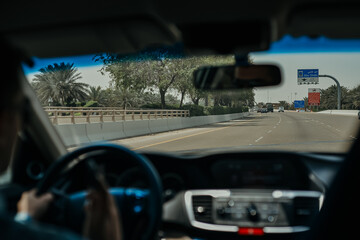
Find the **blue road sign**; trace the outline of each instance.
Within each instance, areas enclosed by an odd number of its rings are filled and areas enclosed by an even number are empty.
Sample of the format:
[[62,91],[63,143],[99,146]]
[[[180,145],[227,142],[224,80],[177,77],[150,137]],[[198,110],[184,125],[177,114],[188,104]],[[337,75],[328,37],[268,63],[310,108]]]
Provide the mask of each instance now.
[[297,75],[298,83],[299,85],[306,84],[318,84],[319,82],[319,70],[317,69],[298,69]]
[[294,107],[297,108],[304,108],[305,107],[305,103],[304,100],[295,100],[294,103]]

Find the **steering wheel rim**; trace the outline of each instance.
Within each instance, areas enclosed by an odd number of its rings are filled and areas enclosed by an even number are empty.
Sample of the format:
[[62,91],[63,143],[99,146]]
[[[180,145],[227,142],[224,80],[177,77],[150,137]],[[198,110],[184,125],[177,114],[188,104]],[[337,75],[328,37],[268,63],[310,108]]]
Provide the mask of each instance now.
[[149,220],[150,220],[147,224],[147,228],[142,235],[142,239],[153,239],[156,235],[160,225],[162,214],[162,186],[160,178],[156,170],[150,162],[143,156],[132,151],[125,147],[116,144],[108,143],[100,143],[79,148],[62,156],[49,167],[44,176],[37,185],[37,195],[40,195],[50,190],[55,183],[61,172],[70,162],[84,154],[96,151],[103,150],[131,158],[144,172],[147,178],[149,185],[149,196],[148,200],[149,204],[148,210]]

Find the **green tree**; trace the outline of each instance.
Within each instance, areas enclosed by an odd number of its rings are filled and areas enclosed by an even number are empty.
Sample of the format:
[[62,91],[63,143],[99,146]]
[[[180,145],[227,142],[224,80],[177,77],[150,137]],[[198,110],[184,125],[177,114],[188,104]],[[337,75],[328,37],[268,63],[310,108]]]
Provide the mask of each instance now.
[[178,66],[174,60],[163,58],[159,58],[159,60],[144,62],[145,66],[145,70],[148,74],[149,85],[155,87],[158,91],[160,95],[160,99],[162,108],[165,108],[166,104],[166,100],[165,98],[167,92],[177,79],[179,77]]
[[200,66],[204,65],[225,64],[229,64],[234,62],[234,56],[217,57],[207,57],[179,58],[174,56],[172,52],[165,49],[158,49],[160,50],[143,52],[135,56],[120,56],[108,54],[96,55],[93,60],[103,62],[104,66],[102,69],[102,73],[108,72],[115,88],[129,91],[132,90],[138,93],[150,92],[155,91],[159,93],[161,106],[164,108],[166,104],[166,97],[167,93],[171,88],[176,90],[181,94],[180,105],[182,105],[186,95],[188,93],[195,103],[198,103],[201,98],[203,93],[193,89],[192,80],[194,70]]
[[284,110],[289,110],[290,108],[290,104],[286,101],[279,101],[281,107],[282,105],[284,108]]
[[208,96],[208,92],[198,89],[196,89],[193,87],[189,89],[189,94],[190,98],[193,103],[193,104],[198,105],[199,105],[199,101],[204,98]]
[[257,106],[260,108],[263,108],[267,105],[263,102],[259,102],[258,104],[257,102]]
[[[329,87],[329,88],[321,90],[320,103],[320,108],[323,109],[337,109],[338,98],[337,93],[337,86],[333,85]],[[342,86],[341,89],[341,109],[350,109],[352,103],[348,88]]]
[[40,69],[40,73],[35,75],[34,79],[32,80],[32,84],[42,104],[46,104],[51,99],[55,103],[63,105],[69,104],[76,101],[82,101],[86,99],[88,95],[88,84],[78,82],[82,77],[77,68],[74,67],[74,63],[71,64],[63,62],[59,64],[55,63]]
[[285,107],[288,103],[285,101],[279,101],[279,105]]
[[214,106],[218,106],[237,107],[242,107],[244,106],[249,107],[253,107],[255,104],[255,94],[253,90],[254,89],[240,89],[242,90],[238,90],[230,92],[214,92],[212,95],[214,99]]
[[190,89],[192,92],[192,96],[195,97],[194,95],[193,78],[193,74],[194,70],[198,67],[198,62],[196,58],[192,57],[193,58],[189,58],[178,61],[179,73],[178,77],[173,86],[173,88],[179,92],[180,94],[180,109],[183,105],[184,101],[187,94],[190,94]]
[[107,107],[119,107],[125,109],[132,108],[136,108],[140,106],[142,102],[137,93],[127,89],[110,87],[104,90],[103,91],[103,95],[102,99],[101,104]]
[[304,97],[303,99],[304,103],[304,107],[307,108],[309,108],[308,99],[308,97]]
[[100,103],[103,101],[104,96],[104,92],[101,88],[100,86],[94,87],[95,86],[91,86],[89,87],[88,96],[88,100],[91,101],[96,101]]
[[356,109],[360,110],[360,85],[358,85],[358,86],[354,88],[349,91],[350,104],[350,108],[352,109]]
[[235,94],[234,99],[234,105],[237,106],[242,106],[253,107],[255,104],[255,94],[254,89],[250,88],[251,89],[243,89],[238,91],[233,94]]
[[114,87],[122,92],[128,94],[131,92],[142,93],[145,89],[152,91],[154,87],[158,90],[162,107],[165,108],[165,97],[167,92],[176,80],[179,74],[177,70],[177,66],[174,62],[177,60],[175,59],[168,58],[169,52],[164,49],[159,49],[161,50],[143,52],[135,56],[127,56],[105,55],[97,56],[96,61],[102,61],[104,64],[103,71],[108,72],[113,82]]

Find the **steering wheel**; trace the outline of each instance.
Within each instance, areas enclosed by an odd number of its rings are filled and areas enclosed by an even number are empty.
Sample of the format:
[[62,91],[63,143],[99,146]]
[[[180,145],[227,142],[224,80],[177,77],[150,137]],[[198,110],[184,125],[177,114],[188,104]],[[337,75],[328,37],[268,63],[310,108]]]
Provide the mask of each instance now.
[[[162,214],[162,187],[159,175],[156,170],[146,158],[122,146],[108,143],[101,143],[83,147],[66,154],[53,163],[37,186],[38,191],[37,194],[40,195],[46,192],[52,191],[56,197],[51,207],[50,207],[45,221],[68,227],[73,230],[81,233],[82,224],[85,217],[83,207],[86,197],[86,191],[70,194],[53,190],[55,186],[64,176],[65,172],[69,173],[77,165],[81,168],[85,166],[84,162],[93,159],[94,155],[98,158],[107,154],[111,154],[120,160],[125,159],[132,161],[144,172],[149,189],[119,188],[108,188],[114,198],[122,218],[124,234],[125,239],[154,239],[158,232]],[[80,157],[83,158],[75,164],[69,166],[69,164]]]

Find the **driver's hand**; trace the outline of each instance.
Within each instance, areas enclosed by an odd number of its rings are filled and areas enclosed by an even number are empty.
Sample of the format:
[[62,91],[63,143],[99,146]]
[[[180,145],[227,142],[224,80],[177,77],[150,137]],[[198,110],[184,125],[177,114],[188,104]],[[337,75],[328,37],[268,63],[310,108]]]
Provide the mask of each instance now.
[[18,213],[25,213],[29,215],[31,217],[37,220],[39,220],[43,215],[46,211],[49,205],[53,200],[53,195],[50,193],[46,193],[40,196],[36,196],[36,189],[31,189],[33,190],[23,192],[21,198],[17,204],[17,207]]
[[107,186],[103,177],[103,175],[100,179],[100,184],[99,189],[91,189],[88,194],[87,199],[87,204],[85,208],[86,217],[84,225],[83,232],[84,237],[88,238],[92,240],[122,240],[122,228],[121,221],[115,201],[112,195],[108,193]]

